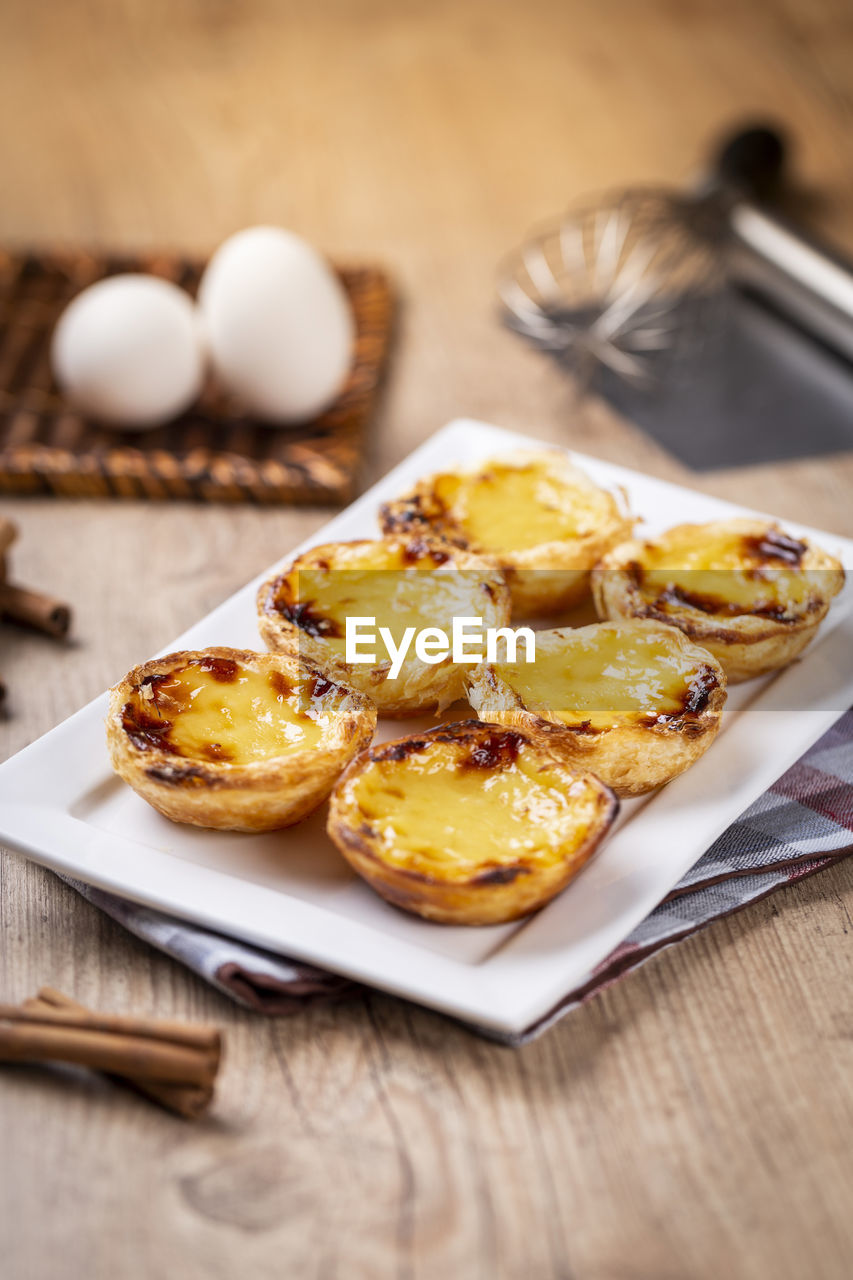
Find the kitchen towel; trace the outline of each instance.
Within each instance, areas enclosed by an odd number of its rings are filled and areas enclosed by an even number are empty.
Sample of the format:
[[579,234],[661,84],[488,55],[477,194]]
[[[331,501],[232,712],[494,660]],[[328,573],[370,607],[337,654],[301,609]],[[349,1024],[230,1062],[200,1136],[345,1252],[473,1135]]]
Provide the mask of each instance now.
[[[813,874],[853,852],[853,708],[733,823],[683,878],[663,902],[587,978],[565,996],[551,1012],[519,1035],[504,1035],[469,1023],[474,1031],[514,1046],[536,1037],[576,1007],[642,965],[654,954],[720,919],[783,887]],[[290,1014],[310,1000],[343,999],[359,991],[357,984],[307,964],[285,958],[163,914],[69,879],[76,890],[133,934],[168,954],[240,1003],[264,1015]]]

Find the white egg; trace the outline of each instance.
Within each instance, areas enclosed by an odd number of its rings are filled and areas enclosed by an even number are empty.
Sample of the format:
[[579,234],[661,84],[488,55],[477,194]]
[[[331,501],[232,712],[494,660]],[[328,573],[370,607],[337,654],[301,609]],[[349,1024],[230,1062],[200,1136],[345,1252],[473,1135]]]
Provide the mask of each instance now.
[[140,429],[156,426],[175,418],[198,397],[204,378],[206,358],[199,315],[191,298],[177,286],[159,278],[138,274],[125,274],[106,278],[81,291],[63,312],[52,338],[51,359],[54,374],[66,398],[85,415],[119,426]]
[[202,278],[198,299],[212,362],[218,377],[256,417],[271,423],[301,422],[319,414],[338,396],[353,364],[354,322],[346,291],[326,261],[313,247],[295,234],[271,226],[244,230],[225,241],[214,254]]

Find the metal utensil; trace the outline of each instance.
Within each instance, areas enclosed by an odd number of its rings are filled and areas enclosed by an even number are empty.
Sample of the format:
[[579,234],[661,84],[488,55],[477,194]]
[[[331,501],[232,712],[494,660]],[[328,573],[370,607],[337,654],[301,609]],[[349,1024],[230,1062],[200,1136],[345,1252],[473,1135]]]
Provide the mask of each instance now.
[[853,266],[772,211],[768,203],[783,185],[788,147],[782,132],[770,126],[756,126],[736,131],[717,149],[707,177],[690,193],[659,188],[634,188],[582,203],[536,233],[503,265],[498,286],[507,323],[541,348],[555,353],[586,381],[602,366],[635,385],[654,383],[706,328],[702,321],[730,282],[746,288],[843,356],[853,360]]

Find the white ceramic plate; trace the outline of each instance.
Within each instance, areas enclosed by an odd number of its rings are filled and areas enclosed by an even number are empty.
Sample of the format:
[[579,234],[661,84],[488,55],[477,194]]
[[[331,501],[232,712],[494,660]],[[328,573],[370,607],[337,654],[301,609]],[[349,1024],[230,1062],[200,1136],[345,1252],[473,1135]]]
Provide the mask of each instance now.
[[[13,849],[46,865],[119,894],[503,1032],[519,1032],[546,1013],[575,986],[652,910],[730,822],[809,747],[853,700],[853,592],[848,584],[804,658],[774,679],[733,689],[720,741],[690,771],[649,800],[626,805],[619,825],[590,864],[558,899],[529,921],[477,930],[428,924],[386,905],[353,875],[324,834],[325,811],[286,832],[252,837],[176,826],[154,812],[110,772],[104,737],[105,694],[0,767],[0,838]],[[376,535],[376,508],[422,474],[536,442],[481,423],[461,419],[444,428],[311,539],[309,543]],[[623,486],[650,534],[684,520],[705,521],[748,511],[586,456],[575,459],[600,485]],[[169,650],[218,644],[259,649],[253,600],[264,573],[176,640]],[[786,522],[786,529],[813,536],[853,570],[853,542]],[[399,722],[380,728],[386,738],[406,730]]]

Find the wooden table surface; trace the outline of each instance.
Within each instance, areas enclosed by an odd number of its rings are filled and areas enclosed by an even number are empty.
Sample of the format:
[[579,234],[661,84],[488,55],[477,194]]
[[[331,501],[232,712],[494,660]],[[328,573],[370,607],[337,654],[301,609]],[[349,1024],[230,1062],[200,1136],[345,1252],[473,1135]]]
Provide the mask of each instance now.
[[[783,892],[666,953],[521,1051],[493,1047],[432,1014],[379,994],[273,1021],[246,1014],[100,916],[48,873],[9,856],[2,863],[0,999],[20,1000],[48,981],[98,1008],[217,1020],[227,1031],[227,1056],[215,1110],[191,1127],[104,1082],[21,1067],[0,1075],[0,1235],[3,1277],[218,1278],[223,1277],[582,1277],[587,1280],[680,1280],[684,1277],[848,1277],[853,1267],[853,1027],[853,861]],[[491,306],[495,264],[530,225],[582,192],[634,180],[687,181],[712,131],[743,114],[773,113],[797,130],[803,179],[826,198],[814,210],[821,228],[853,250],[853,13],[848,0],[568,2],[338,0],[322,4],[75,0],[47,7],[7,0],[0,11],[1,241],[206,249],[240,226],[267,221],[294,227],[339,257],[385,262],[402,295],[397,349],[364,474],[377,476],[452,415],[471,414],[850,535],[853,456],[698,477],[686,474],[637,431],[594,404],[578,409],[557,371],[497,325]],[[0,503],[21,526],[16,575],[73,600],[78,621],[69,647],[3,630],[0,669],[11,690],[0,755],[19,749],[113,682],[326,519],[328,512],[30,501]]]

